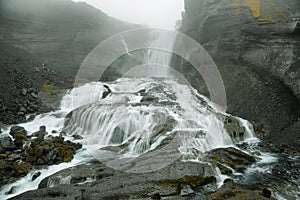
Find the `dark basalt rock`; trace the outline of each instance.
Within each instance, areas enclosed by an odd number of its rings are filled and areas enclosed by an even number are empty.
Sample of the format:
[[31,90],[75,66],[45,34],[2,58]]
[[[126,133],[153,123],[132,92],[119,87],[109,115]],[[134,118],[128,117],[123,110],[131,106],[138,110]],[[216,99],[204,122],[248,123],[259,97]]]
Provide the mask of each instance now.
[[14,126],[10,129],[10,133],[9,134],[14,138],[15,138],[17,133],[24,133],[26,135],[27,132],[26,131],[23,127],[18,126]]
[[225,166],[228,166],[235,170],[239,172],[244,172],[245,169],[251,165],[256,162],[256,159],[252,156],[243,152],[242,151],[235,148],[229,147],[231,148],[225,148],[215,149],[209,152],[207,156],[207,158],[211,159],[214,163],[214,161],[222,165],[221,170],[223,166],[223,169],[224,173],[231,173],[227,170]]
[[[14,141],[9,137],[0,138],[0,169],[0,187],[21,177],[27,175],[30,170],[38,167],[45,166],[62,163],[63,162],[68,162],[72,160],[74,155],[78,149],[80,149],[82,145],[73,143],[69,141],[65,141],[64,137],[60,136],[54,137],[50,137],[50,139],[45,139],[44,137],[46,134],[46,126],[41,126],[39,131],[29,136],[26,133],[28,132],[22,127],[16,126],[11,128],[10,134],[14,137]],[[32,177],[33,180],[40,176],[39,172]],[[27,145],[23,145],[26,143]]]
[[240,186],[234,183],[233,180],[229,179],[228,179],[224,181],[224,185],[219,189],[215,192],[207,196],[207,200],[233,200],[247,199],[256,200],[269,200],[270,198],[263,195],[261,190],[259,189],[261,188],[247,188],[243,186]]
[[[29,191],[11,199],[31,199],[50,198],[52,193],[56,192],[56,199],[130,199],[185,199],[188,197],[181,197],[180,194],[184,196],[195,196],[191,190],[191,188],[197,188],[215,181],[212,170],[208,165],[188,162],[177,162],[157,171],[146,173],[127,173],[112,169],[97,161],[93,161],[90,163],[77,166],[67,169],[61,171],[44,179],[40,184],[38,190],[34,191]],[[71,178],[69,184],[60,184],[58,180],[55,186],[47,189],[48,183],[53,183],[53,180],[61,179],[67,177]]]

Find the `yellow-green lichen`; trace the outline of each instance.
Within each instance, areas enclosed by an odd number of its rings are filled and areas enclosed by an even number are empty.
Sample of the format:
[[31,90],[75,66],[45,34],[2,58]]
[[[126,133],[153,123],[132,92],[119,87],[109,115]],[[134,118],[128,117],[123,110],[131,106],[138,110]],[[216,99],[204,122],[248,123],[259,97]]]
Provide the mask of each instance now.
[[235,0],[228,6],[240,8],[241,7],[246,7],[250,9],[252,17],[257,19],[258,18],[261,16],[261,4],[260,0],[245,0],[242,2],[239,0]]
[[260,25],[271,24],[275,24],[275,21],[271,18],[273,17],[268,16],[270,17],[268,17],[264,19],[260,19],[258,23]]

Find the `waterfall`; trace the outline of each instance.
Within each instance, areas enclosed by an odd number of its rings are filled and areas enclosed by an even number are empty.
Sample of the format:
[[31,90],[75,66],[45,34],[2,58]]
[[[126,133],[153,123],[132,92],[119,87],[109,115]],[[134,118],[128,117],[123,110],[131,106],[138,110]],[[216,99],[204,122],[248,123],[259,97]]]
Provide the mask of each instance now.
[[[191,160],[199,160],[203,154],[215,148],[235,145],[237,141],[233,140],[229,135],[224,127],[224,119],[229,115],[221,111],[205,97],[197,93],[197,91],[188,85],[184,85],[172,80],[166,79],[157,79],[149,78],[133,79],[123,78],[107,85],[112,92],[107,98],[99,100],[73,110],[72,115],[67,122],[66,131],[72,135],[82,135],[86,147],[96,158],[114,168],[119,169],[123,169],[130,161],[134,160],[140,156],[150,155],[159,148],[161,156],[169,152],[160,147],[170,148],[164,143],[170,143],[175,142],[172,147],[174,153],[169,160],[160,161],[166,165],[178,159],[179,155],[185,155]],[[241,119],[236,118],[239,122],[241,127],[245,127],[245,132],[242,141],[255,139],[251,126]],[[79,96],[77,102],[89,102],[89,96]],[[101,82],[88,84],[95,88],[103,88]],[[94,90],[97,96],[104,92]],[[133,169],[125,169],[128,171],[133,171]],[[157,161],[152,164],[157,166]],[[81,87],[87,87],[87,85]]]
[[[74,141],[73,135],[80,135],[84,139],[75,141],[83,143],[83,149],[77,153],[71,162],[52,166],[46,169],[40,170],[41,176],[31,182],[33,174],[37,171],[32,171],[25,177],[16,182],[4,186],[0,192],[0,199],[7,199],[29,190],[36,189],[43,178],[66,168],[87,162],[92,159],[97,159],[109,166],[122,171],[137,173],[157,170],[174,162],[180,158],[186,161],[190,160],[200,162],[204,154],[214,148],[232,146],[240,142],[257,142],[251,126],[247,121],[226,114],[204,96],[200,95],[195,89],[188,85],[173,80],[161,78],[122,78],[110,83],[94,82],[86,84],[68,91],[61,101],[61,109],[57,111],[39,115],[33,121],[21,124],[29,133],[33,133],[42,125],[47,126],[48,134],[56,136],[59,132],[63,132],[68,140]],[[240,127],[244,127],[245,132],[242,138],[234,139],[228,133],[223,123],[228,116],[236,119]],[[67,177],[49,182],[49,187],[64,183],[68,184],[71,180]],[[14,192],[10,194],[6,193],[14,187]],[[9,134],[9,128],[2,133]],[[55,129],[58,133],[50,131]]]
[[[150,74],[154,74],[154,77],[169,77],[169,69],[172,57],[172,53],[170,52],[164,51],[164,49],[160,49],[150,48],[146,50],[144,54],[144,63],[154,71],[155,72]],[[164,46],[166,50],[167,49],[173,49],[174,43],[176,38],[169,38],[170,36],[166,34],[162,34],[158,32],[150,32],[149,35],[149,40],[151,40],[151,47]]]

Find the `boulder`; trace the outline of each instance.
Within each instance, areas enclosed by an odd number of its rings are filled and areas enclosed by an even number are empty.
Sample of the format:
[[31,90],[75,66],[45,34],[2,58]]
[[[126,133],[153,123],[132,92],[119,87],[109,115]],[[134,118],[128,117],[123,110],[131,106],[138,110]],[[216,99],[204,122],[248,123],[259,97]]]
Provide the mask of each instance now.
[[246,168],[250,166],[254,163],[256,162],[256,158],[238,149],[231,147],[229,148],[223,148],[215,149],[209,152],[208,153],[206,157],[211,160],[223,165],[227,166],[237,171],[238,172],[244,172]]
[[25,133],[23,134],[27,135],[27,131],[22,127],[18,126],[13,126],[10,130],[9,134],[14,138],[16,137],[14,136],[18,133]]

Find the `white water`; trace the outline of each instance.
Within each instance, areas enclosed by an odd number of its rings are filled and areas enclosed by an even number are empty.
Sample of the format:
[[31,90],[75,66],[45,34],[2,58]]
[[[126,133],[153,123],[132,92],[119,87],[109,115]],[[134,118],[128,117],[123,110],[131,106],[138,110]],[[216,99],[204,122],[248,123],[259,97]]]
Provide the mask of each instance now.
[[[184,155],[186,160],[200,160],[204,153],[214,148],[229,146],[233,146],[235,142],[229,137],[224,127],[223,118],[228,115],[222,112],[205,97],[198,94],[196,90],[186,85],[182,85],[173,80],[159,79],[134,79],[124,78],[106,85],[113,91],[107,98],[102,99],[103,92],[107,90],[100,82],[89,83],[68,92],[63,98],[61,104],[61,110],[40,115],[32,122],[21,124],[29,133],[36,132],[41,125],[45,125],[50,135],[52,130],[60,131],[64,129],[65,116],[72,110],[73,114],[66,127],[68,134],[67,138],[72,139],[73,134],[80,134],[83,138],[84,149],[80,151],[70,163],[64,163],[41,170],[42,175],[32,182],[31,177],[36,172],[32,172],[25,177],[14,183],[7,185],[1,189],[0,199],[5,199],[27,191],[37,189],[39,182],[44,178],[63,169],[88,161],[93,156],[100,159],[97,155],[108,155],[111,162],[102,161],[112,167],[122,170],[122,167],[135,158],[146,155],[151,150],[155,151],[164,139],[171,138],[169,143],[175,142],[172,148],[180,150],[169,160],[159,160],[160,165],[156,162],[150,170],[155,170],[164,167],[178,159],[178,154]],[[250,127],[244,120],[237,118],[247,129],[244,141],[253,141],[255,137]],[[124,145],[123,150],[118,153],[99,150],[100,148]],[[149,98],[150,102],[141,102],[143,96]],[[14,193],[10,195],[4,194],[14,187]],[[125,169],[129,171],[140,172],[137,170]],[[165,154],[162,147],[160,154]]]

